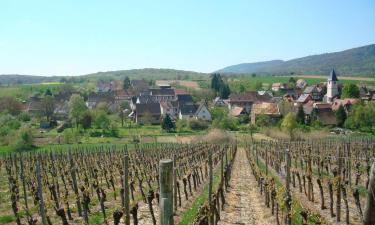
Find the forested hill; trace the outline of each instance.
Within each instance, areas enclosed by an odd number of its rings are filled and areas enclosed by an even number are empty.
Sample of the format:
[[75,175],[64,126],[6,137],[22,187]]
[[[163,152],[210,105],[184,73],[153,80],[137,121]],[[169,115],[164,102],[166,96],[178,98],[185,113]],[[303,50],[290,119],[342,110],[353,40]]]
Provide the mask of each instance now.
[[277,60],[253,63],[246,63],[229,66],[217,71],[221,73],[246,74],[256,73],[259,74],[268,74],[283,75],[292,73],[310,75],[327,75],[333,67],[341,76],[345,75],[352,76],[368,76],[375,77],[375,44],[365,46],[351,49],[339,52],[315,55],[289,60],[287,61]]
[[26,84],[30,84],[46,82],[58,82],[64,79],[68,80],[71,79],[75,81],[85,81],[89,80],[93,81],[101,79],[124,79],[126,75],[132,79],[153,79],[151,80],[160,79],[182,79],[186,80],[191,79],[201,79],[208,76],[206,75],[208,74],[188,71],[169,69],[159,69],[148,68],[144,69],[121,70],[115,71],[99,72],[85,75],[77,76],[45,76],[23,75],[14,74],[10,75],[0,75],[0,85]]

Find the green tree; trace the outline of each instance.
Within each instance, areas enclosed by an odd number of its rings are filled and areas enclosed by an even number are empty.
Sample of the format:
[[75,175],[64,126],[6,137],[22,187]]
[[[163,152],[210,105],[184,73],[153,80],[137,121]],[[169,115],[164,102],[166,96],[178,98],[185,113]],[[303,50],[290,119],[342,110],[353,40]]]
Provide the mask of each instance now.
[[356,104],[352,111],[347,118],[344,125],[346,128],[353,129],[358,129],[362,131],[371,132],[373,132],[373,128],[375,125],[375,116],[374,118],[375,112],[375,102],[370,102],[367,104]]
[[340,105],[338,109],[335,113],[336,119],[337,120],[337,124],[339,127],[343,127],[344,124],[346,119],[347,119],[347,117],[345,109],[343,106],[344,105]]
[[127,76],[126,76],[123,82],[123,88],[124,90],[128,90],[130,87],[131,86],[129,77]]
[[360,96],[359,89],[357,85],[351,83],[347,83],[343,86],[341,98],[359,98]]
[[254,86],[254,90],[258,90],[256,91],[261,90],[262,90],[263,86],[263,83],[261,81],[257,81],[253,84]]
[[50,89],[49,88],[47,89],[46,90],[44,94],[47,96],[52,96],[52,93]]
[[219,91],[219,94],[222,99],[227,99],[229,96],[231,92],[229,86],[226,84],[222,84]]
[[285,132],[287,132],[291,140],[295,139],[294,138],[294,131],[297,127],[298,125],[296,119],[296,117],[294,113],[288,113],[283,120],[281,124],[281,129]]
[[212,73],[211,80],[211,90],[212,88],[215,92],[219,92],[220,88],[221,87],[223,82],[220,74],[214,73],[213,75]]
[[73,120],[76,125],[77,129],[79,124],[79,123],[82,118],[84,114],[87,109],[87,107],[85,103],[83,98],[79,95],[77,94],[73,94],[70,99],[68,104],[69,110],[69,117]]
[[109,130],[111,121],[110,120],[108,117],[108,115],[103,111],[99,111],[95,119],[95,124],[96,128],[101,129],[102,129],[103,133],[104,134],[106,130],[107,131]]
[[88,110],[86,110],[83,115],[80,121],[80,124],[81,122],[83,128],[86,129],[90,128],[91,126],[92,120],[92,116],[90,111]]
[[246,89],[244,85],[242,84],[240,84],[239,92],[242,93],[246,91]]
[[294,85],[296,84],[296,81],[294,77],[290,77],[288,82]]
[[161,125],[163,130],[167,131],[168,132],[169,132],[175,129],[175,125],[168,114],[167,113],[165,117],[164,117]]
[[50,121],[55,109],[55,101],[53,96],[51,95],[45,95],[41,102],[43,114],[46,118],[48,122]]
[[300,124],[304,124],[305,122],[305,114],[302,106],[299,106],[298,109],[296,117],[297,122]]

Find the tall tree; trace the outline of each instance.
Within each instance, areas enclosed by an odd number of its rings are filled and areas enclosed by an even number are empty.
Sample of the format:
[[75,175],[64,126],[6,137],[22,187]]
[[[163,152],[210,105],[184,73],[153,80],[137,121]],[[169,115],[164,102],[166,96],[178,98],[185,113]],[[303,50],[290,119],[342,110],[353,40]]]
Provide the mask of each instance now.
[[304,124],[305,122],[305,114],[302,106],[299,106],[298,109],[296,117],[297,122],[300,124]]
[[337,123],[338,126],[341,127],[344,125],[345,121],[347,118],[346,112],[344,107],[342,106],[344,105],[340,105],[337,111],[335,112]]
[[51,121],[50,120],[53,115],[55,108],[55,101],[53,96],[51,95],[45,95],[43,99],[41,100],[42,108],[42,109],[44,116],[46,116],[47,121]]
[[87,109],[87,107],[84,101],[83,97],[77,94],[73,94],[70,99],[68,104],[69,108],[69,117],[75,122],[77,129],[78,127],[79,121],[81,120],[84,114]]
[[350,83],[346,83],[348,84],[344,84],[342,91],[342,92],[341,98],[359,98],[360,96],[360,94],[359,89],[357,85]]
[[128,90],[129,89],[131,85],[130,80],[128,76],[126,76],[123,82],[123,88],[124,90]]
[[222,99],[227,99],[229,96],[231,92],[229,87],[228,84],[222,84],[219,90],[219,94]]

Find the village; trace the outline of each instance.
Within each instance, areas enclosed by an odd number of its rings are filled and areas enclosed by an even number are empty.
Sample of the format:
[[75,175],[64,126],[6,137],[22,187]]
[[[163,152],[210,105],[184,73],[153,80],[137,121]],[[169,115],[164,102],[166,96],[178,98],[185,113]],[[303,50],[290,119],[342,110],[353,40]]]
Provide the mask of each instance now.
[[[342,106],[346,114],[350,113],[351,106],[360,101],[375,101],[375,89],[358,84],[358,94],[342,98],[343,86],[333,69],[324,83],[309,84],[303,79],[296,80],[292,77],[289,83],[273,83],[269,90],[245,91],[241,93],[232,93],[225,99],[218,97],[211,99],[204,99],[197,102],[193,100],[193,96],[186,90],[172,87],[170,83],[161,80],[152,86],[146,80],[131,80],[127,77],[123,80],[111,80],[107,81],[99,80],[96,85],[96,90],[87,95],[85,102],[88,109],[93,110],[100,108],[105,109],[108,114],[120,113],[124,117],[139,125],[150,124],[161,124],[163,119],[167,116],[174,122],[178,120],[195,120],[207,122],[212,122],[211,108],[227,108],[228,116],[232,118],[248,117],[250,123],[256,124],[259,117],[268,120],[270,124],[275,124],[290,111],[297,113],[299,108],[303,109],[304,123],[309,124],[313,118],[324,126],[334,127],[338,125],[335,112]],[[69,119],[69,100],[73,94],[81,94],[78,92],[68,91],[53,95],[53,111],[50,117],[61,122]],[[43,96],[31,96],[24,105],[23,110],[33,115],[45,115],[46,107],[43,103]],[[50,124],[41,123],[41,128],[49,128]]]

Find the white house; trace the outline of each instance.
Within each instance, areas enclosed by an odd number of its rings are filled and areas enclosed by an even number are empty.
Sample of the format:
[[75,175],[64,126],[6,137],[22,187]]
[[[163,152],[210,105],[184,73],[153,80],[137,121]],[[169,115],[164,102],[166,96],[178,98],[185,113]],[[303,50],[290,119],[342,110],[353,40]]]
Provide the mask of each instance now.
[[198,119],[207,121],[211,121],[212,119],[211,115],[207,108],[204,104],[201,104],[198,108],[195,114],[195,118]]

